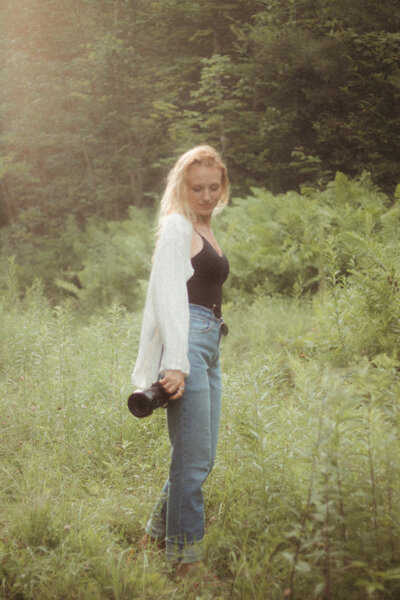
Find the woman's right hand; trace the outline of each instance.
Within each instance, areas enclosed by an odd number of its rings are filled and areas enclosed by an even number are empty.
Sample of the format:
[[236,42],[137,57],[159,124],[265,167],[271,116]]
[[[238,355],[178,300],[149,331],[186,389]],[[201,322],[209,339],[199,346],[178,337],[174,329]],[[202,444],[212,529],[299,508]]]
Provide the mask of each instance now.
[[163,377],[159,381],[162,386],[166,392],[170,395],[170,400],[176,400],[182,397],[184,392],[185,382],[185,378],[184,374],[180,371],[176,370],[166,370]]

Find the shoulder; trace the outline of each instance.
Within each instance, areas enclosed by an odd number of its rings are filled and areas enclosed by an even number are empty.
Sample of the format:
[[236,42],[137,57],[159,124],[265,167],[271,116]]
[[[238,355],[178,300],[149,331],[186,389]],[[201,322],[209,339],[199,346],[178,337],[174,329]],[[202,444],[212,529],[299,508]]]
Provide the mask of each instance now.
[[191,238],[193,230],[193,226],[191,222],[183,216],[178,213],[170,213],[164,220],[161,231],[161,238],[167,238],[179,236],[183,236],[185,238]]
[[171,213],[165,217],[162,228],[162,230],[167,229],[165,230],[171,229],[180,230],[188,232],[192,232],[193,226],[191,222],[186,218],[182,215],[178,213]]

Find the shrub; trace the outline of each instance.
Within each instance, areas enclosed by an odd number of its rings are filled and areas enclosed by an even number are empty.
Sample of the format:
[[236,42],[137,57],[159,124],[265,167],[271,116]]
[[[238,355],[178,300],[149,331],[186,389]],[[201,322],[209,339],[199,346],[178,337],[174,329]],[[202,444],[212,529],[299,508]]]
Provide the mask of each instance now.
[[139,306],[143,299],[151,264],[151,254],[154,243],[154,236],[151,231],[152,216],[148,211],[131,207],[128,220],[121,222],[101,222],[93,221],[88,224],[85,235],[78,239],[73,245],[74,252],[81,266],[75,270],[70,270],[67,279],[55,279],[58,287],[70,293],[76,299],[80,310],[91,311],[101,308],[110,306],[114,303],[122,304],[130,310]]
[[304,189],[302,194],[291,192],[275,196],[263,189],[252,189],[253,195],[244,199],[234,199],[231,206],[221,215],[218,225],[218,233],[231,264],[231,275],[227,290],[228,297],[235,297],[236,290],[251,295],[257,287],[268,293],[300,294],[309,291],[316,291],[329,274],[329,264],[327,269],[325,247],[328,237],[334,241],[337,266],[340,273],[345,274],[361,258],[357,245],[353,243],[350,234],[363,237],[378,234],[382,228],[381,218],[388,218],[388,198],[377,191],[366,175],[359,181],[351,181],[339,172],[334,181],[323,191]]

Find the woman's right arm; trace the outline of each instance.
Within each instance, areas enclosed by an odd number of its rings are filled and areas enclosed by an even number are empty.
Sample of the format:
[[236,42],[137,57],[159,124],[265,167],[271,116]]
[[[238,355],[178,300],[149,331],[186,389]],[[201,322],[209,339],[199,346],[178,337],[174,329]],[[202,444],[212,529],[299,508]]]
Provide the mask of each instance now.
[[[153,296],[154,310],[163,346],[163,351],[160,370],[168,379],[164,383],[174,391],[178,387],[184,387],[180,383],[189,372],[188,349],[189,321],[189,314],[188,297],[186,283],[191,271],[190,258],[190,246],[192,234],[192,225],[181,215],[174,214],[167,217],[155,252],[152,273]],[[175,373],[166,375],[171,371]],[[180,372],[179,377],[176,372]]]
[[161,384],[170,396],[170,400],[176,400],[183,396],[185,384],[185,375],[181,371],[173,370],[167,370],[165,373],[163,378],[159,380]]

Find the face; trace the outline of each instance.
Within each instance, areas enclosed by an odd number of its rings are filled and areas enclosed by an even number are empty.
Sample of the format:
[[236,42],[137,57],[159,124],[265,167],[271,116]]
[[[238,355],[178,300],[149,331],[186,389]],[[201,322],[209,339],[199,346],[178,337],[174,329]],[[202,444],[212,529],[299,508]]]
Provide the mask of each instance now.
[[188,197],[189,205],[201,222],[209,223],[211,219],[212,213],[218,202],[222,192],[222,169],[216,166],[205,166],[197,164],[190,167],[187,175]]

